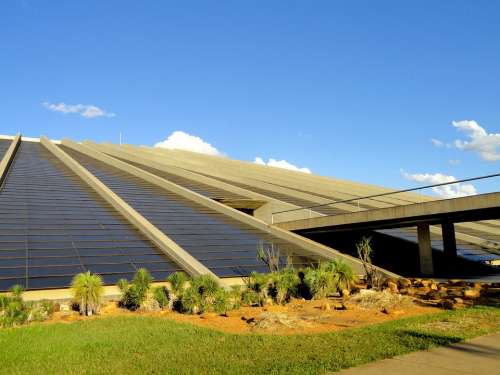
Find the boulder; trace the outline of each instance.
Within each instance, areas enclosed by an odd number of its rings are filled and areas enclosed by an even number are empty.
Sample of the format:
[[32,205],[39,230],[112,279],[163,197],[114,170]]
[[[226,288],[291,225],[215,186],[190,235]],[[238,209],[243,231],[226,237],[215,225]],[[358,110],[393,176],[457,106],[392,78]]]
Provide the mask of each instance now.
[[463,296],[464,298],[473,299],[479,298],[481,294],[480,291],[480,290],[472,288],[465,288],[463,291]]
[[328,302],[324,302],[326,303],[322,304],[320,308],[322,309],[320,310],[329,311],[331,310],[331,307],[329,303]]
[[397,283],[392,281],[388,281],[387,284],[387,286],[390,292],[393,293],[398,293],[399,289],[398,290],[398,285]]
[[412,285],[410,280],[405,278],[401,278],[397,280],[400,288],[402,288],[406,289],[411,287],[411,285]]

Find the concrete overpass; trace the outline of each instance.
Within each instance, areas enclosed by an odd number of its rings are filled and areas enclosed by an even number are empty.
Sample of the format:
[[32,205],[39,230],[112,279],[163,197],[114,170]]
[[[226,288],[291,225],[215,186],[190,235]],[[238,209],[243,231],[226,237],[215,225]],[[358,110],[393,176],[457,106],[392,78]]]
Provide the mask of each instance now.
[[[429,275],[433,273],[432,252],[430,233],[430,225],[440,224],[442,228],[443,244],[445,255],[451,258],[456,257],[457,253],[454,223],[496,219],[500,218],[500,192],[491,193],[451,199],[431,201],[341,214],[308,218],[277,223],[275,225],[283,229],[294,231],[305,231],[310,233],[384,229],[417,226],[418,230],[418,238],[421,273]],[[485,241],[485,246],[500,254],[500,244],[493,241]]]

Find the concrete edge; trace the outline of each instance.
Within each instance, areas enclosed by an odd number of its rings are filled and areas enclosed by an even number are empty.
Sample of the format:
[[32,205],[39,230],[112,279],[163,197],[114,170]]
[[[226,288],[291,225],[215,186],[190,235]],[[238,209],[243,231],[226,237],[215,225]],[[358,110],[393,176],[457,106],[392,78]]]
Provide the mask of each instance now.
[[[155,175],[114,158],[86,145],[78,144],[70,140],[66,139],[62,141],[64,145],[123,171],[124,171],[180,196],[230,217],[242,223],[271,234],[277,237],[292,243],[315,255],[331,260],[340,258],[345,260],[355,266],[355,272],[362,272],[363,268],[360,260],[349,255],[343,254],[336,250],[303,237],[291,232],[275,227],[253,217],[194,192]],[[389,277],[399,278],[400,276],[381,268],[377,268],[380,272]]]
[[220,281],[218,277],[193,257],[175,242],[167,236],[128,204],[85,168],[45,137],[41,137],[41,144],[51,153],[86,183],[92,189],[116,209],[129,223],[135,227],[171,259],[179,265],[189,274],[194,275],[209,274]]
[[90,141],[84,141],[82,144],[99,149],[102,152],[114,157],[118,157],[144,165],[148,166],[189,179],[211,186],[217,187],[223,190],[249,198],[268,201],[272,200],[271,198],[257,193],[210,178],[187,170],[183,170],[178,167],[169,166],[161,163],[148,156],[144,156],[133,154],[129,151],[121,149],[117,146],[112,144],[104,144],[100,145]]
[[13,138],[11,143],[0,162],[0,189],[2,185],[9,170],[9,168],[12,163],[21,140],[21,134],[18,134]]

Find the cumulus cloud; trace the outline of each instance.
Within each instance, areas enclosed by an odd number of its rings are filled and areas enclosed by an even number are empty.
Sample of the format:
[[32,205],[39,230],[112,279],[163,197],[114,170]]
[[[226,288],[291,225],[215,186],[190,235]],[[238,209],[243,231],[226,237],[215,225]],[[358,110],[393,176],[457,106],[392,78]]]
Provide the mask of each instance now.
[[191,135],[182,131],[175,131],[169,135],[166,140],[156,143],[153,147],[157,147],[169,149],[174,149],[190,151],[210,155],[223,155],[218,150],[209,143],[197,136]]
[[464,120],[462,121],[453,121],[452,123],[455,128],[464,133],[469,137],[469,141],[459,140],[455,140],[454,143],[455,147],[461,150],[477,152],[483,160],[492,162],[500,160],[500,133],[489,133],[475,121]]
[[[459,183],[434,187],[432,189],[436,194],[445,198],[454,198],[468,196],[477,194],[476,188],[470,183]],[[456,181],[458,180],[453,176],[439,173],[433,174],[426,173],[422,174],[411,174],[403,170],[401,170],[402,175],[408,180],[428,185],[432,185]]]
[[271,158],[269,159],[267,163],[260,157],[256,157],[254,161],[255,164],[264,165],[280,168],[285,169],[302,172],[305,173],[311,173],[310,169],[304,167],[302,168],[296,166],[290,163],[285,160],[278,160]]
[[96,106],[92,105],[77,104],[73,105],[62,103],[53,103],[46,102],[42,103],[44,107],[52,111],[67,114],[69,113],[78,114],[86,118],[107,117],[114,117],[115,115],[114,113],[108,112]]

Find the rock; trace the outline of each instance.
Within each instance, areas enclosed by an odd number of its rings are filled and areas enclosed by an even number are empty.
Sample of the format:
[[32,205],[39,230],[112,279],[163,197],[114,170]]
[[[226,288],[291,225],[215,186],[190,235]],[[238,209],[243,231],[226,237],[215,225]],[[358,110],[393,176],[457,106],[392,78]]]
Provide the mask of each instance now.
[[139,311],[143,312],[147,312],[160,311],[161,309],[159,303],[152,295],[148,294],[145,299],[141,304]]
[[463,295],[462,291],[461,289],[453,288],[452,289],[448,289],[447,292],[448,296],[453,297],[462,297]]
[[348,298],[350,295],[350,290],[348,289],[342,289],[340,295],[345,298]]
[[403,295],[407,295],[408,293],[408,289],[403,288],[399,290],[399,293]]
[[399,280],[398,278],[398,283],[400,288],[402,288],[406,289],[411,287],[411,281],[408,279],[404,278],[400,278]]
[[66,312],[67,312],[71,311],[71,307],[70,305],[65,303],[61,303],[59,309],[59,311]]
[[449,300],[442,300],[441,302],[440,300],[439,306],[445,309],[452,310],[456,309],[455,308],[455,306],[453,302]]
[[416,289],[411,287],[407,289],[407,295],[410,296],[415,296],[416,292]]
[[475,289],[479,290],[482,289],[482,284],[477,282],[472,284],[472,288]]
[[393,293],[398,293],[398,287],[397,283],[393,282],[394,281],[389,281],[388,283],[387,281],[387,286],[390,292]]
[[429,286],[430,289],[436,291],[438,290],[438,286],[437,284],[433,282],[433,284],[432,282]]
[[329,303],[327,302],[321,305],[321,310],[328,311],[332,310],[331,309],[331,307]]
[[453,280],[449,280],[448,283],[450,285],[458,287],[464,287],[468,284],[466,282],[462,280],[452,279]]
[[438,290],[441,291],[447,292],[448,288],[445,286],[441,284],[438,286]]
[[467,288],[463,290],[463,296],[464,298],[473,299],[479,298],[481,294],[479,289]]
[[398,315],[403,313],[405,311],[399,310],[398,310],[388,307],[384,307],[382,310],[382,312],[388,315]]
[[420,281],[419,287],[424,288],[430,288],[430,285],[433,283],[432,280],[429,280],[425,279]]
[[453,297],[453,302],[456,304],[463,304],[464,302],[465,301],[461,298],[455,297],[454,299]]

